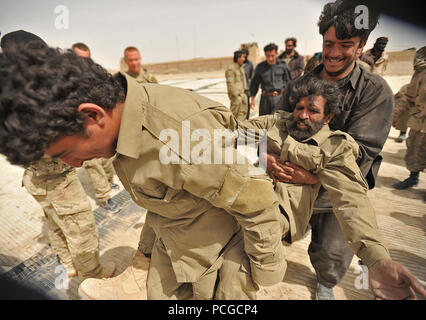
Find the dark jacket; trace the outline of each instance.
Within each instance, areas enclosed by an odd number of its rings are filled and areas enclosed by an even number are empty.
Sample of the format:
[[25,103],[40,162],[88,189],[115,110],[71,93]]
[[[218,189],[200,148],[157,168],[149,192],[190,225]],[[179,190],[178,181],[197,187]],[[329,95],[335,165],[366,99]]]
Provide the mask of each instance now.
[[[292,77],[293,80],[296,79],[301,76],[304,70],[305,64],[304,56],[300,55],[295,49],[295,53],[288,64]],[[278,58],[282,60],[283,60],[286,56],[285,50]]]
[[253,76],[254,71],[254,67],[251,61],[247,60],[246,60],[243,65],[244,70],[245,72],[247,88],[250,88],[250,84]]
[[271,92],[272,91],[280,91],[286,88],[288,84],[291,80],[291,73],[287,65],[284,61],[277,59],[276,64],[270,65],[265,61],[258,64],[255,69],[253,78],[250,85],[250,96],[256,96],[258,90],[260,85],[263,91]]

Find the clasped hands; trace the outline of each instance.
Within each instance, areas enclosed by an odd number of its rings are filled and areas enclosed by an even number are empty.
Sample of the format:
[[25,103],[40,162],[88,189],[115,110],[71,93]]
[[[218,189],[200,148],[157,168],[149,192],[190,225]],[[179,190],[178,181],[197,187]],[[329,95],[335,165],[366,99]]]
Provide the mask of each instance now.
[[270,176],[273,180],[275,185],[278,182],[290,183],[295,184],[315,184],[319,182],[319,178],[315,175],[299,166],[287,161],[283,163],[278,155],[266,153],[262,153],[260,157],[263,162],[267,164],[267,171]]

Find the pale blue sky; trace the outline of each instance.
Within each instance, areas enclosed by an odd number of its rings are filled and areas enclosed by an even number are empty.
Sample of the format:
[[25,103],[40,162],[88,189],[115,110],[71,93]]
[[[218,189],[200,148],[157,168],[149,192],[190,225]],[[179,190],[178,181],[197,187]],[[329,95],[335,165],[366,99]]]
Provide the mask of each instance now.
[[[128,0],[121,1],[79,0],[20,0],[8,1],[0,0],[0,32],[4,34],[14,30],[23,29],[37,34],[52,46],[67,48],[76,42],[85,42],[91,49],[93,59],[108,68],[117,69],[123,50],[126,46],[133,45],[141,50],[143,63],[170,61],[198,57],[212,57],[231,56],[241,43],[250,42],[257,42],[260,48],[270,42],[276,42],[282,50],[284,38],[293,36],[298,39],[298,51],[305,55],[321,50],[321,38],[316,25],[323,6],[328,0],[268,0],[267,4],[258,0]],[[377,37],[385,35],[390,38],[387,49],[393,51],[414,47],[418,48],[426,44],[426,34],[425,29],[418,28],[383,15],[378,26],[373,32],[366,48],[371,47]],[[69,29],[55,29],[55,22],[58,16],[54,9],[59,5],[65,5],[69,10]]]

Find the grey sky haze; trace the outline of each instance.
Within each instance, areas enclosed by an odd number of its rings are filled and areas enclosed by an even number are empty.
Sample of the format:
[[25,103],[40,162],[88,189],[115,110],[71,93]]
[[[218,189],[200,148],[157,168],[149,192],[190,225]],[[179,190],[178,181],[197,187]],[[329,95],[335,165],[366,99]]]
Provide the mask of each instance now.
[[[217,0],[213,1],[201,0],[158,0],[154,1],[140,0],[109,1],[91,0],[40,0],[36,1],[24,0],[6,1],[0,0],[0,30],[2,34],[21,29],[35,33],[44,39],[50,45],[68,49],[74,42],[85,42],[91,49],[93,59],[108,68],[117,69],[125,47],[133,45],[141,50],[143,63],[151,63],[186,59],[229,56],[244,42],[257,42],[260,48],[270,42],[275,42],[283,50],[283,39],[292,36],[298,39],[298,51],[303,54],[311,54],[321,50],[322,39],[318,32],[317,22],[323,6],[328,0],[270,0],[266,3],[258,0]],[[383,15],[376,30],[371,34],[367,47],[371,47],[377,37],[388,36],[390,40],[387,49],[391,51],[401,50],[411,47],[420,47],[426,44],[426,30]],[[55,13],[55,8],[61,4],[69,9],[69,29],[57,29],[54,24],[60,14]]]

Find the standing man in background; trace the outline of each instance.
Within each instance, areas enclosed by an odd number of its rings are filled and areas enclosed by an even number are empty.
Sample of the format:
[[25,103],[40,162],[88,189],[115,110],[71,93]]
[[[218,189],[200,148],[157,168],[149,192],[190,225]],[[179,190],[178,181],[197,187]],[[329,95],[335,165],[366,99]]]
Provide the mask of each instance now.
[[249,51],[247,47],[244,47],[241,49],[245,55],[245,60],[243,66],[245,72],[247,89],[246,91],[247,97],[247,115],[246,119],[249,119],[250,115],[250,100],[249,102],[250,95],[249,90],[251,82],[252,76],[253,78],[254,67],[252,63],[248,58],[249,54]]
[[[405,106],[406,110],[409,110],[409,118],[406,125],[410,128],[409,136],[406,141],[407,147],[405,159],[407,168],[410,172],[410,176],[403,181],[397,182],[392,186],[396,189],[406,189],[414,186],[419,183],[419,173],[423,171],[426,167],[426,80],[426,45],[416,52],[414,59],[414,73],[410,83],[406,89],[405,97],[408,103]],[[404,113],[404,108],[401,108],[394,118],[394,123],[398,121],[399,116]],[[424,197],[426,201],[426,194]]]
[[251,107],[253,110],[255,106],[255,98],[259,88],[261,85],[262,92],[259,109],[259,116],[269,114],[273,114],[277,108],[283,105],[283,94],[287,86],[291,80],[291,74],[290,70],[285,62],[278,59],[278,46],[272,42],[264,47],[264,49],[266,60],[257,65],[255,71],[250,87]]
[[126,73],[134,78],[141,83],[158,83],[157,79],[146,69],[141,66],[142,59],[139,51],[136,47],[130,46],[125,49],[124,54],[124,60],[128,67]]
[[305,65],[304,57],[298,53],[295,49],[297,45],[297,38],[287,38],[285,41],[285,51],[277,58],[286,62],[291,72],[292,80],[299,78],[303,73]]
[[389,60],[388,56],[384,51],[388,41],[388,37],[378,37],[372,49],[367,50],[361,57],[360,59],[366,63],[371,67],[370,71],[379,75],[383,76],[387,66]]
[[230,102],[230,109],[233,114],[237,120],[244,121],[247,117],[247,107],[248,101],[246,91],[247,91],[246,78],[245,72],[243,66],[245,60],[246,60],[244,52],[242,50],[234,51],[233,63],[228,68],[225,73],[228,95]]

